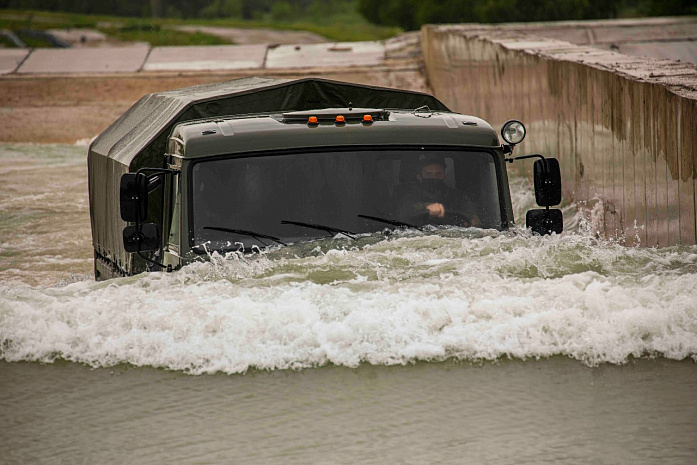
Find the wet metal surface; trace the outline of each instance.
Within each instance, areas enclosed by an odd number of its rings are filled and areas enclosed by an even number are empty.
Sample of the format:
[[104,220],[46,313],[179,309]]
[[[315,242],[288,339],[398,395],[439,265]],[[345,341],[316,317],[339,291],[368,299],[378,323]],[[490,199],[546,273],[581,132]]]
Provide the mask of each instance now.
[[[675,61],[633,57],[545,38],[535,38],[499,27],[473,26],[429,26],[424,29],[424,54],[429,80],[436,95],[457,111],[479,115],[496,126],[511,118],[522,119],[528,127],[528,137],[516,152],[542,153],[560,158],[566,196],[587,201],[590,209],[600,202],[604,215],[606,235],[623,238],[627,243],[654,246],[695,243],[697,232],[695,221],[695,163],[697,149],[697,65]],[[530,171],[523,162],[520,171]]]

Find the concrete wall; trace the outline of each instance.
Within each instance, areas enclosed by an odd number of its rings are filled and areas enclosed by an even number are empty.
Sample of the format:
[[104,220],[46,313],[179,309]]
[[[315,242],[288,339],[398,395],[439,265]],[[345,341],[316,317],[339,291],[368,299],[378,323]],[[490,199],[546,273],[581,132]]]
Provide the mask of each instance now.
[[154,47],[144,44],[123,47],[82,47],[58,49],[50,48],[22,49],[0,49],[0,75],[50,75],[136,73],[141,72],[176,72],[242,70],[256,71],[261,70],[316,69],[319,73],[333,68],[344,68],[394,65],[394,54],[419,44],[419,33],[409,33],[386,41],[358,42],[329,42],[291,45],[263,44],[178,47],[174,46]]
[[[514,154],[537,153],[558,157],[561,164],[566,198],[602,204],[601,227],[607,236],[626,237],[627,242],[653,246],[696,243],[697,235],[695,191],[697,152],[697,66],[673,61],[633,57],[552,39],[535,39],[501,27],[469,25],[452,26],[425,26],[422,32],[422,44],[427,75],[435,95],[456,111],[481,116],[497,127],[509,119],[519,119],[527,125],[529,135]],[[531,174],[531,164],[515,162],[519,169]]]
[[661,59],[665,58],[697,63],[697,16],[685,16],[683,17],[663,17],[582,21],[538,22],[540,23],[510,23],[502,26],[509,32],[515,32],[519,35],[555,39],[596,48],[618,52],[626,55],[647,56]]

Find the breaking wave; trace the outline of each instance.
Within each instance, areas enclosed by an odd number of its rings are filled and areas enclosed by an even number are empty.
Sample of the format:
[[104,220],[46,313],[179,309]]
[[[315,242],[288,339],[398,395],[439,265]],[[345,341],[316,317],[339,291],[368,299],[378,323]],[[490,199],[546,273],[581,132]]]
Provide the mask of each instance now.
[[194,264],[174,273],[154,273],[102,282],[81,281],[59,287],[43,288],[0,284],[0,360],[50,362],[61,359],[102,367],[125,363],[140,366],[151,366],[194,373],[240,373],[250,369],[293,369],[331,364],[355,367],[362,363],[385,365],[451,359],[478,361],[509,357],[525,359],[559,355],[572,357],[589,365],[626,362],[630,357],[659,356],[675,359],[697,358],[697,247],[677,247],[662,249],[629,248],[582,233],[536,238],[521,230],[503,233],[453,229],[432,233],[403,232],[382,240],[372,236],[353,243],[334,238],[317,245],[289,247],[254,255],[215,255],[210,262]]
[[[269,370],[332,365],[356,366],[362,363],[385,365],[451,359],[478,361],[510,357],[524,359],[559,355],[572,357],[590,365],[627,362],[631,357],[660,356],[674,359],[697,358],[697,247],[635,248],[597,238],[598,220],[573,204],[565,206],[565,234],[551,237],[534,237],[522,229],[505,232],[456,229],[398,232],[386,238],[378,234],[351,242],[337,238],[249,255],[213,256],[209,262],[196,263],[174,273],[154,273],[97,283],[82,274],[67,274],[55,288],[0,282],[0,360],[49,362],[67,360],[102,368],[124,363],[198,373],[241,373],[252,368]],[[513,177],[510,187],[518,219],[534,204],[530,181]],[[56,148],[51,162],[73,164],[83,159],[80,153]],[[1,153],[6,157],[34,156],[30,148],[13,146]],[[35,256],[54,256],[38,249]]]

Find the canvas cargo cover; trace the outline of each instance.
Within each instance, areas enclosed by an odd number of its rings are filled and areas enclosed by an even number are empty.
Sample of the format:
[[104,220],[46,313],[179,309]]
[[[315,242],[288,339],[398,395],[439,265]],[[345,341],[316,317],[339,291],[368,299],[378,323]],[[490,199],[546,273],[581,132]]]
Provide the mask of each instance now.
[[309,78],[294,80],[251,77],[224,82],[197,86],[146,95],[103,132],[90,146],[90,156],[104,156],[133,168],[145,166],[161,166],[161,157],[166,146],[166,140],[173,127],[180,122],[209,117],[275,112],[297,111],[327,108],[347,107],[350,101],[354,107],[412,109],[425,105],[435,111],[449,111],[447,107],[433,96],[421,93],[340,82],[317,78]]
[[[307,78],[296,80],[251,77],[224,82],[197,86],[146,95],[97,137],[89,147],[88,158],[90,209],[95,259],[109,266],[116,275],[138,272],[141,266],[133,266],[133,258],[123,250],[122,232],[126,224],[120,219],[119,202],[119,188],[121,175],[145,167],[162,168],[169,134],[176,124],[196,119],[220,116],[308,110],[326,108],[347,107],[350,103],[355,107],[389,109],[413,109],[426,105],[433,111],[450,111],[435,97],[422,93],[346,83],[317,78]],[[151,195],[148,219],[159,224],[163,199]]]

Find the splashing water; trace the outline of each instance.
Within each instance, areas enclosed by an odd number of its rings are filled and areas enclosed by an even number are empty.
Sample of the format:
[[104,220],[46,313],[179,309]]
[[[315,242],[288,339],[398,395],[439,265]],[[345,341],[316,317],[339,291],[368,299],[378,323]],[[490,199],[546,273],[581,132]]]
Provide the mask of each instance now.
[[[376,234],[353,243],[337,238],[250,254],[213,255],[210,261],[194,264],[172,274],[154,273],[97,283],[85,280],[54,287],[33,287],[23,284],[0,282],[0,360],[53,362],[62,359],[103,367],[124,363],[197,373],[240,373],[252,368],[273,370],[334,364],[353,367],[363,363],[386,365],[455,359],[478,361],[508,357],[524,359],[565,355],[590,365],[627,362],[631,357],[658,356],[674,359],[697,358],[697,247],[674,247],[663,249],[630,248],[594,237],[592,224],[571,204],[564,209],[568,232],[560,236],[536,237],[519,228],[506,232],[451,229],[422,233],[414,231],[398,232],[386,239]],[[529,181],[513,178],[511,186],[517,219],[534,203]]]

